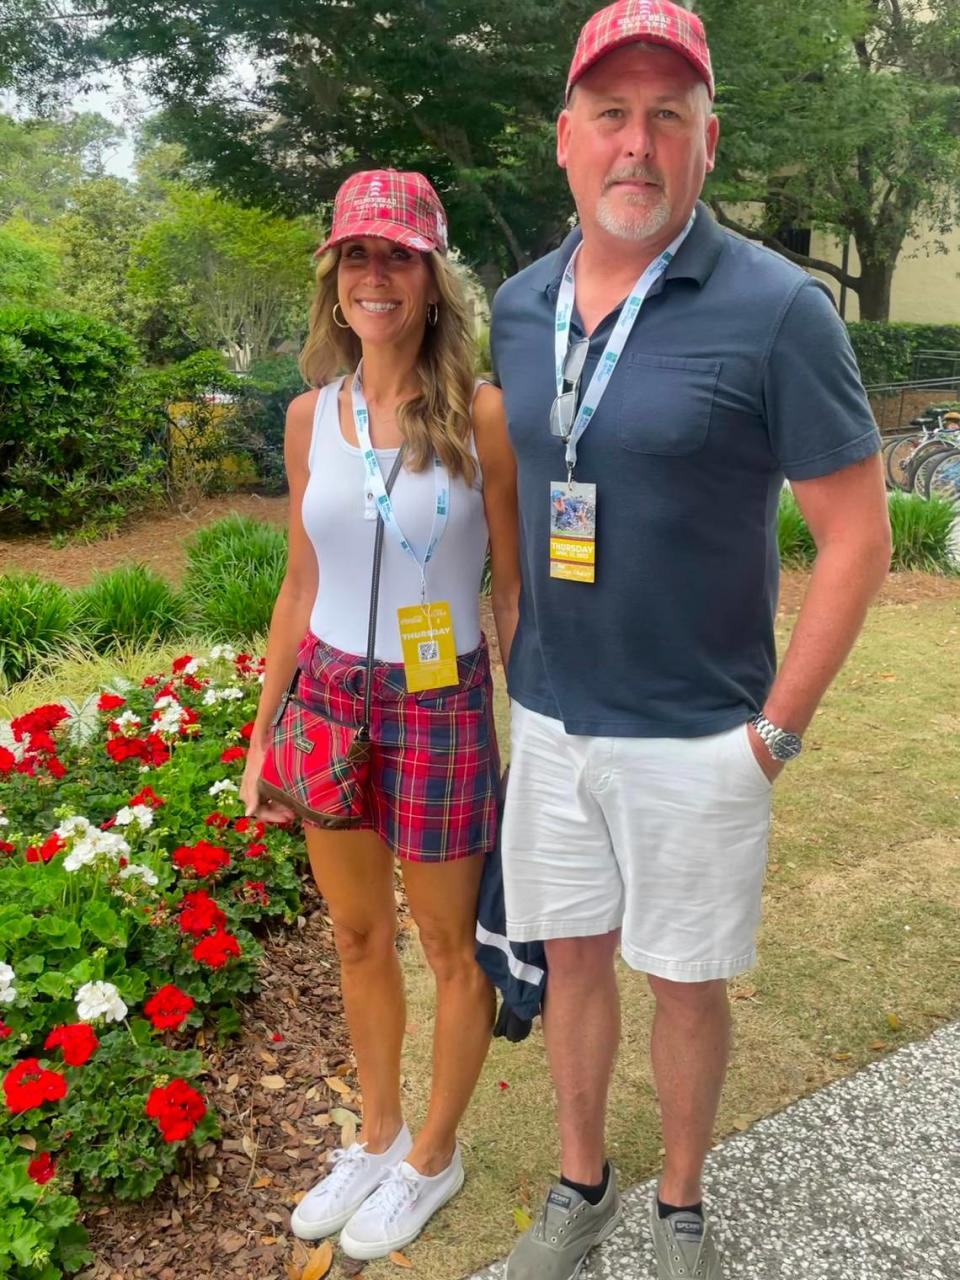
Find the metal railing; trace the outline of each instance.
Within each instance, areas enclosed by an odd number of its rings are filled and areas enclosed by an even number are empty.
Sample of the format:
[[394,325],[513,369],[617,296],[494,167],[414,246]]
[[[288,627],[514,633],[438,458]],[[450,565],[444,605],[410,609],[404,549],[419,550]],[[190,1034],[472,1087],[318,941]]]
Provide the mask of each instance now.
[[871,403],[880,433],[895,432],[929,406],[945,401],[960,401],[960,356],[958,356],[958,366],[955,376],[871,385],[865,388]]

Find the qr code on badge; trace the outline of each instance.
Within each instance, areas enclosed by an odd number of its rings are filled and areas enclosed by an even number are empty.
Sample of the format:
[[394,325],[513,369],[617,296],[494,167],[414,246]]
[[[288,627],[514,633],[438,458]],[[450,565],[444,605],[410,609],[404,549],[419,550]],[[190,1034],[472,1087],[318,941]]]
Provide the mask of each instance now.
[[422,663],[439,662],[439,647],[437,641],[426,641],[424,642],[418,642],[418,649],[419,661]]

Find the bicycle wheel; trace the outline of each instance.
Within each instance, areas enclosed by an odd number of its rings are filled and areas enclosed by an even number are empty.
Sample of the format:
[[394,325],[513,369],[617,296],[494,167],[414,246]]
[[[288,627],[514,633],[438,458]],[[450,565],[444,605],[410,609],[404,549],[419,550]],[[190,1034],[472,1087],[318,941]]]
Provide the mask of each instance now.
[[890,461],[893,450],[902,442],[916,437],[899,434],[885,441],[882,445],[881,452],[884,474],[888,488],[896,488],[890,468]]
[[930,496],[954,502],[960,502],[960,449],[955,449],[947,456],[939,460],[930,478]]
[[946,458],[955,456],[957,451],[944,445],[940,450],[924,459],[917,468],[914,478],[913,492],[927,499],[931,496],[930,487],[930,480],[935,470]]
[[944,450],[944,443],[938,439],[934,439],[914,449],[910,456],[905,461],[902,467],[903,482],[902,487],[908,492],[914,491],[914,484],[919,468],[925,460]]
[[905,482],[904,467],[921,438],[919,432],[899,437],[890,450],[886,458],[887,472],[888,479],[892,488],[899,489],[905,488]]

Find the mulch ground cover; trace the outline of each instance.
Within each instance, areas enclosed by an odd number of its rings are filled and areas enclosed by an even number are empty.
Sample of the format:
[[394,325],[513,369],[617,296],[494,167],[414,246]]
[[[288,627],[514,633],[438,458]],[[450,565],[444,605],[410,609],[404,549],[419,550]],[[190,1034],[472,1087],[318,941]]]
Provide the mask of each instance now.
[[[87,544],[72,541],[61,547],[52,546],[49,537],[0,538],[0,574],[15,571],[32,571],[71,587],[85,586],[96,573],[122,563],[141,562],[175,583],[180,580],[186,563],[185,544],[192,533],[233,511],[275,524],[286,525],[289,499],[282,497],[263,497],[247,493],[236,493],[205,499],[191,507],[166,507],[129,523],[115,536]],[[960,577],[912,572],[891,574],[878,597],[878,604],[909,604],[938,599],[960,599]],[[784,570],[781,579],[780,612],[786,615],[797,612],[810,579],[808,571]]]
[[184,1174],[163,1185],[152,1199],[135,1205],[112,1202],[90,1210],[86,1220],[97,1262],[81,1275],[84,1280],[224,1280],[269,1280],[299,1274],[309,1255],[289,1231],[289,1212],[299,1195],[318,1179],[329,1150],[348,1138],[331,1112],[360,1110],[340,995],[338,968],[330,924],[315,890],[305,882],[302,924],[266,940],[261,994],[244,1009],[242,1034],[222,1049],[205,1044],[209,1072],[202,1082],[204,1091],[221,1118],[222,1138],[207,1144]]

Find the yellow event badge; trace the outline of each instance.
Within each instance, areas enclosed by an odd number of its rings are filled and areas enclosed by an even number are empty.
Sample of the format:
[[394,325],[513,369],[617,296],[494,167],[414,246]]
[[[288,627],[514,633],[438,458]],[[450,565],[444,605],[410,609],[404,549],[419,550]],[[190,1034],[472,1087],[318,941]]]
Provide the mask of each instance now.
[[575,483],[567,480],[550,482],[550,577],[586,583],[595,583],[596,553],[596,485]]
[[449,602],[435,602],[400,608],[398,615],[407,691],[412,693],[430,689],[459,685],[456,645]]

